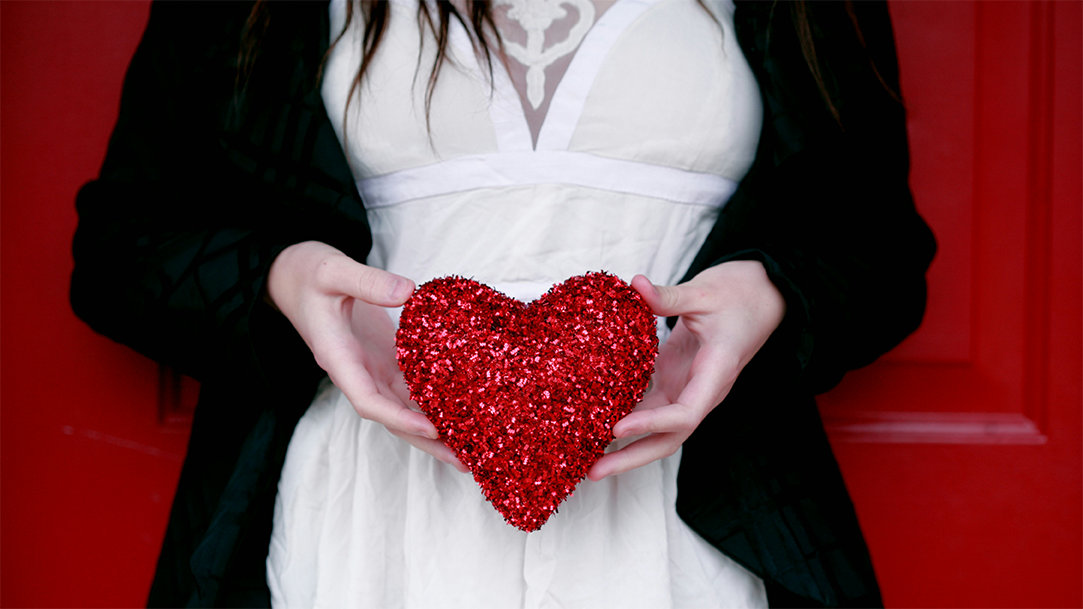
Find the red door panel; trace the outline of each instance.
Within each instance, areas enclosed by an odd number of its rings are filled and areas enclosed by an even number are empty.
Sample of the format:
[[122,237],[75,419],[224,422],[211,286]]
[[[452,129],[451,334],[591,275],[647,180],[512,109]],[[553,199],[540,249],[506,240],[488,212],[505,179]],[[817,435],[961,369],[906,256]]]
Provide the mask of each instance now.
[[[913,148],[913,185],[918,204],[939,237],[940,253],[932,268],[928,319],[919,332],[877,364],[853,373],[821,402],[824,417],[866,530],[889,606],[1083,606],[1083,508],[1081,392],[1081,167],[1081,5],[1076,2],[898,2],[892,2]],[[116,113],[122,75],[147,17],[147,2],[0,2],[2,160],[0,242],[2,342],[0,349],[0,606],[132,606],[143,604],[187,437],[193,387],[166,370],[92,333],[69,312],[66,293],[76,189],[96,173]]]
[[144,603],[187,437],[186,425],[160,425],[157,407],[159,384],[157,365],[94,334],[73,316],[67,304],[67,277],[71,268],[71,239],[76,221],[73,200],[78,186],[96,174],[117,113],[122,77],[149,13],[146,2],[0,2],[2,163],[0,186],[2,290],[2,400],[0,404],[0,554],[0,606],[136,606]]
[[912,183],[918,205],[938,235],[941,250],[931,270],[928,316],[921,330],[876,365],[850,374],[844,383],[821,401],[823,413],[868,536],[889,606],[1080,606],[1083,577],[1080,387],[1080,267],[1081,209],[1080,2],[894,2],[891,7],[896,26],[913,152]]

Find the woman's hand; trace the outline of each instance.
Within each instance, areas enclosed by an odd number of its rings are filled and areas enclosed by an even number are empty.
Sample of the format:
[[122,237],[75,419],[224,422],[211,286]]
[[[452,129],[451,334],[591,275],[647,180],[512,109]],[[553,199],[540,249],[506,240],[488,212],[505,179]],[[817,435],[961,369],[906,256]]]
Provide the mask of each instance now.
[[267,291],[270,300],[289,320],[311,350],[317,363],[344,394],[360,416],[381,423],[391,432],[440,460],[466,471],[450,449],[438,439],[437,430],[424,415],[410,408],[409,393],[396,362],[394,326],[384,307],[401,306],[413,292],[414,284],[409,279],[359,263],[334,248],[320,242],[302,242],[283,250],[273,262],[268,276]]
[[654,286],[645,276],[637,275],[631,284],[644,298],[655,314],[661,316],[679,316],[678,322],[659,352],[652,385],[639,406],[615,425],[613,431],[617,438],[647,435],[619,450],[605,455],[587,473],[594,480],[627,471],[673,454],[693,432],[710,411],[726,397],[739,374],[782,321],[786,302],[768,277],[761,263],[756,261],[730,261],[705,270],[686,283],[675,286]]

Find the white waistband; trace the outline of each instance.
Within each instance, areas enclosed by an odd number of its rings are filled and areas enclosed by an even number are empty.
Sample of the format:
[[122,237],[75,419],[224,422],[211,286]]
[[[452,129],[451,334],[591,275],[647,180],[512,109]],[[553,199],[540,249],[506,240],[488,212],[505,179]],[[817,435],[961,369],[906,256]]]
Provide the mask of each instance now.
[[587,153],[564,151],[527,151],[463,156],[433,164],[399,171],[358,181],[357,186],[367,208],[385,207],[411,200],[460,192],[473,189],[546,184],[565,184],[651,197],[679,203],[702,205],[721,208],[737,188],[737,183],[722,176],[633,161],[606,158]]

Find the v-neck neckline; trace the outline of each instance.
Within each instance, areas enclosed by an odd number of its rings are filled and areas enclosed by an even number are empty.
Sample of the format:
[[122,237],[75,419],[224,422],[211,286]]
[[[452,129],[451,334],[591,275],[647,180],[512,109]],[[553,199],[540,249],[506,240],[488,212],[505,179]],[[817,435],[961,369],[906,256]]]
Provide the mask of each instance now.
[[[609,51],[631,24],[647,9],[662,0],[616,0],[593,24],[574,51],[567,69],[557,84],[549,100],[549,107],[542,120],[535,143],[523,106],[523,101],[513,83],[506,65],[498,58],[493,62],[491,103],[489,109],[499,151],[514,152],[567,150],[594,80],[604,63]],[[483,82],[489,82],[487,66],[483,66],[474,52],[468,33],[462,24],[454,22],[450,31],[451,43],[461,63]]]

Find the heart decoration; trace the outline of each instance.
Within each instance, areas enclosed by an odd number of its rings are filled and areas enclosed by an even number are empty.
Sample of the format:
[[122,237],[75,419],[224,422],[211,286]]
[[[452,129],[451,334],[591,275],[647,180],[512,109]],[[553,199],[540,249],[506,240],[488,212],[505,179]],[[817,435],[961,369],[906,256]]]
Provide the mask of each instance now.
[[636,290],[610,273],[596,272],[570,278],[528,305],[475,281],[455,276],[436,279],[420,286],[402,309],[396,341],[398,360],[413,398],[436,427],[442,438],[471,472],[488,500],[509,523],[525,531],[537,531],[578,484],[614,438],[610,429],[640,401],[651,377],[658,348],[655,317]]

